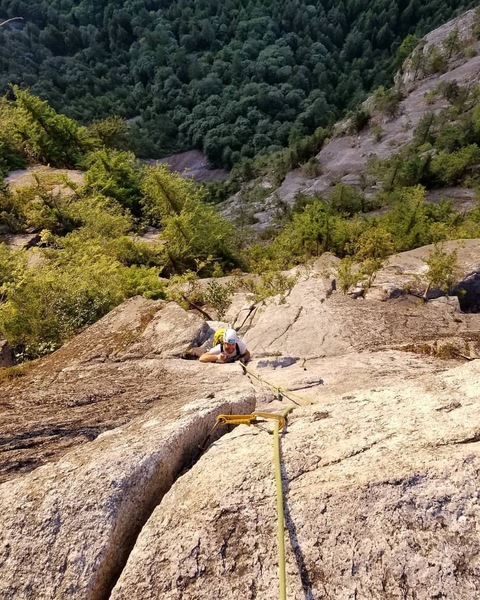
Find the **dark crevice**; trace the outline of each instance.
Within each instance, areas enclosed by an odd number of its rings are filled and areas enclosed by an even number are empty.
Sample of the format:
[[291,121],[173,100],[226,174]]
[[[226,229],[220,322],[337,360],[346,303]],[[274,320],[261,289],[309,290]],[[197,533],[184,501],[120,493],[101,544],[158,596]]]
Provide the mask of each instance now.
[[289,330],[293,327],[300,317],[300,316],[302,312],[303,308],[301,305],[297,310],[296,314],[293,319],[287,326],[284,331],[275,338],[270,342],[270,345],[272,345],[282,337],[286,335]]
[[454,287],[451,293],[458,297],[460,308],[461,311],[467,313],[480,313],[480,272],[474,271],[468,275]]
[[441,443],[435,444],[435,447],[441,447],[455,445],[471,444],[480,442],[480,432],[476,433],[469,437],[464,439],[454,440],[450,440]]
[[[252,411],[253,407],[245,398],[239,405],[235,406],[230,403],[224,407],[220,407],[216,414],[210,414],[205,416],[198,425],[194,436],[191,430],[189,438],[184,444],[180,443],[177,449],[170,452],[169,456],[159,460],[154,471],[150,473],[147,481],[139,479],[138,473],[133,473],[131,487],[118,511],[117,522],[104,555],[103,563],[100,567],[89,600],[108,600],[126,565],[129,557],[143,528],[166,494],[174,484],[177,479],[194,466],[203,454],[213,443],[229,431],[229,427],[218,427],[212,432],[213,425],[217,414],[224,412]],[[137,495],[135,490],[141,486],[141,496],[146,499],[143,506],[139,506],[136,512],[132,514],[132,501]]]
[[75,428],[69,427],[49,427],[0,438],[0,452],[15,450],[26,448],[31,448],[44,443],[46,438],[57,437],[65,438],[74,437],[86,437],[89,441],[93,440],[107,428],[103,426],[98,426]]
[[468,438],[462,440],[456,441],[452,442],[455,444],[463,444],[478,443],[480,440],[480,433],[478,433]]

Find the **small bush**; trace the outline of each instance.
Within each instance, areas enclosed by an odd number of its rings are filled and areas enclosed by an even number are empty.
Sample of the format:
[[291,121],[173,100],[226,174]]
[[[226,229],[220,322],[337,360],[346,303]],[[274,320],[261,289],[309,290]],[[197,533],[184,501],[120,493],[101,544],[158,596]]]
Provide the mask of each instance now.
[[454,274],[457,267],[457,251],[456,249],[449,253],[445,252],[442,244],[436,244],[425,261],[429,268],[426,274],[428,285],[424,295],[427,300],[428,294],[430,288],[434,287],[446,292],[451,288],[454,282]]
[[259,278],[246,278],[244,281],[244,287],[253,294],[255,302],[259,302],[269,297],[279,295],[281,298],[281,302],[284,301],[286,295],[291,291],[298,279],[298,275],[296,276],[286,275],[278,271],[264,272]]
[[392,88],[386,90],[382,85],[374,91],[373,96],[375,108],[382,113],[388,116],[392,117],[396,115],[402,97],[399,91]]
[[345,294],[353,287],[357,286],[361,279],[362,275],[359,270],[358,265],[354,260],[353,257],[348,256],[341,260],[338,269],[337,280],[341,291]]
[[376,142],[380,142],[384,135],[384,130],[379,123],[376,122],[371,125],[370,130]]
[[24,362],[23,364],[10,367],[0,368],[0,383],[13,380],[24,376],[31,370],[32,363],[28,362]]
[[356,133],[360,133],[368,124],[371,118],[371,115],[369,111],[364,109],[358,109],[354,114],[351,120],[353,132]]
[[448,63],[446,58],[439,50],[436,46],[431,46],[427,52],[426,59],[426,70],[428,74],[445,73],[448,69]]
[[204,299],[205,303],[213,307],[217,314],[217,319],[222,320],[225,315],[227,310],[230,306],[233,292],[233,286],[230,284],[222,285],[215,281],[210,281],[204,293]]
[[302,171],[309,177],[318,177],[322,171],[321,166],[315,157],[311,157],[302,167]]

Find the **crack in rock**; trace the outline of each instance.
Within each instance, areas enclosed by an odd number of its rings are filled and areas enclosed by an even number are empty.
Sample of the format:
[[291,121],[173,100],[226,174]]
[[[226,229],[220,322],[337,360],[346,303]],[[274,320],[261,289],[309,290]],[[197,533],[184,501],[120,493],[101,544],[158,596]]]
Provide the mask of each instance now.
[[288,324],[283,333],[280,334],[270,342],[270,345],[274,345],[279,339],[286,335],[289,330],[293,327],[298,320],[303,310],[304,309],[301,305],[298,309],[296,314],[292,321]]
[[345,456],[339,458],[323,464],[320,466],[326,467],[338,464],[348,459],[352,458],[369,450],[380,443],[387,440],[392,438],[394,434],[391,434],[375,441],[358,449],[354,450],[350,453]]

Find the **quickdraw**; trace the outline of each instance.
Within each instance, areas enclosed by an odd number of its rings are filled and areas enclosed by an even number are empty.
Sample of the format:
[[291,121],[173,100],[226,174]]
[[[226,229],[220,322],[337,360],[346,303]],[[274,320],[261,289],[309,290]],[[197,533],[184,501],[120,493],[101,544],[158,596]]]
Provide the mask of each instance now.
[[237,425],[242,424],[249,425],[257,425],[261,423],[265,423],[269,419],[278,421],[279,431],[284,429],[286,422],[285,417],[280,414],[276,414],[260,412],[256,412],[248,415],[232,415],[222,414],[217,416],[216,421],[216,425]]

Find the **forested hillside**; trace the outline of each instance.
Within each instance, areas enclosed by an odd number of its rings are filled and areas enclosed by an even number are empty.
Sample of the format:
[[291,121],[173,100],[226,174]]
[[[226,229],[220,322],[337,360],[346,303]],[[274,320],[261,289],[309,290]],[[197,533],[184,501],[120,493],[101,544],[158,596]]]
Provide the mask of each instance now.
[[[170,173],[164,165],[148,167],[138,161],[133,153],[114,149],[109,144],[122,138],[122,121],[109,119],[88,129],[57,113],[44,101],[14,87],[15,100],[0,99],[0,337],[9,340],[20,358],[35,356],[52,350],[86,325],[92,323],[126,298],[138,294],[151,298],[183,299],[176,289],[177,277],[184,284],[191,276],[220,274],[242,265],[238,253],[233,228],[205,203],[205,191],[193,182]],[[82,186],[57,173],[35,172],[22,185],[10,186],[3,178],[5,172],[30,162],[59,166],[78,165],[85,169]],[[12,234],[37,234],[36,247],[16,249],[8,244]],[[147,241],[139,237],[147,224],[161,230],[161,240]],[[167,286],[165,277],[171,277]]]
[[376,0],[314,1],[292,0],[280,3],[267,3],[257,0],[227,1],[209,0],[127,0],[122,2],[54,0],[31,3],[24,0],[0,0],[0,20],[23,16],[23,20],[0,29],[0,90],[7,91],[10,83],[30,87],[33,93],[48,101],[54,108],[84,124],[116,114],[131,120],[137,155],[153,157],[191,148],[203,149],[214,164],[230,167],[241,159],[266,150],[274,150],[333,121],[343,109],[355,106],[368,90],[390,81],[393,70],[411,47],[402,42],[408,34],[421,35],[449,19],[456,12],[474,5],[470,0]]
[[[478,69],[480,14],[476,9],[455,22],[430,49],[420,45],[405,64],[404,77],[412,76],[408,64],[430,84],[423,96],[425,114],[414,123],[405,121],[413,137],[404,145],[388,142],[391,151],[366,162],[355,187],[334,179],[322,192],[309,195],[297,193],[291,205],[279,203],[274,226],[262,232],[261,241],[252,234],[249,205],[252,200],[266,199],[291,167],[304,162],[302,170],[323,168],[316,158],[321,147],[350,132],[357,142],[361,136],[382,140],[381,122],[386,127],[403,105],[397,89],[378,88],[366,106],[358,106],[349,118],[329,129],[317,128],[313,134],[291,142],[287,149],[241,163],[232,173],[232,179],[219,187],[200,185],[169,172],[164,165],[150,167],[126,149],[127,126],[121,118],[110,118],[85,126],[53,109],[47,102],[15,85],[0,101],[0,337],[8,341],[18,361],[48,353],[131,295],[170,299],[221,315],[234,290],[249,290],[257,303],[270,295],[283,294],[293,285],[291,276],[282,271],[330,252],[341,259],[338,271],[338,288],[346,293],[359,283],[367,290],[386,257],[393,253],[435,243],[435,250],[428,260],[430,285],[448,289],[455,268],[456,254],[443,251],[445,240],[480,237],[480,203],[458,210],[448,198],[430,203],[426,194],[434,188],[467,187],[473,201],[480,186],[480,125]],[[210,204],[234,187],[243,211],[233,223],[225,221]],[[41,165],[60,168],[78,167],[76,183],[46,169],[29,173],[22,185],[11,185],[10,170]],[[215,279],[205,286],[197,284],[200,276],[234,275],[226,286]],[[446,78],[470,63],[470,78]],[[29,248],[12,243],[12,237],[30,238]],[[141,237],[148,227],[156,228],[156,239]],[[432,77],[434,69],[443,76]]]

